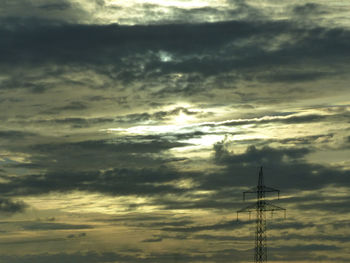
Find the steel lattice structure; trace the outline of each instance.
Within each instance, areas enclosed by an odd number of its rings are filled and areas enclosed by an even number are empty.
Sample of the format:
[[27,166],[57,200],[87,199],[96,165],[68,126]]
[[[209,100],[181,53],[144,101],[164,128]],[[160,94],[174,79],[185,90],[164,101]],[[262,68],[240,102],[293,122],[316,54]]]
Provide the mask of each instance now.
[[238,211],[237,212],[237,221],[238,219],[238,214],[244,212],[248,212],[249,214],[253,211],[256,211],[256,224],[255,247],[255,255],[254,259],[256,263],[260,263],[267,262],[267,248],[266,225],[266,212],[269,211],[273,212],[276,211],[282,211],[286,212],[286,209],[277,206],[270,203],[265,200],[265,196],[267,192],[277,192],[279,199],[280,190],[272,188],[264,185],[263,172],[262,166],[260,167],[258,185],[250,190],[243,192],[243,200],[245,200],[245,194],[256,194],[257,198],[256,203]]

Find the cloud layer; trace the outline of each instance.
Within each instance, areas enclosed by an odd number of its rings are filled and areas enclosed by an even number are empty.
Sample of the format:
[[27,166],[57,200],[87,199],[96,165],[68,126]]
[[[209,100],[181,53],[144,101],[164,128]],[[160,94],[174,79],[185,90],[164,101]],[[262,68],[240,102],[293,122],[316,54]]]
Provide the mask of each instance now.
[[255,219],[244,215],[236,220],[236,211],[253,202],[254,195],[244,205],[241,193],[257,184],[257,167],[264,166],[265,184],[282,190],[281,200],[270,200],[287,209],[287,220],[278,214],[273,219],[268,216],[269,259],[276,262],[288,260],[295,262],[348,262],[350,170],[349,153],[349,66],[350,22],[346,13],[349,4],[345,2],[309,1],[291,1],[283,4],[272,0],[194,1],[131,1],[124,3],[106,0],[86,1],[24,1],[0,2],[0,49],[2,53],[0,64],[0,204],[2,240],[0,262],[210,262],[244,262],[253,258]]

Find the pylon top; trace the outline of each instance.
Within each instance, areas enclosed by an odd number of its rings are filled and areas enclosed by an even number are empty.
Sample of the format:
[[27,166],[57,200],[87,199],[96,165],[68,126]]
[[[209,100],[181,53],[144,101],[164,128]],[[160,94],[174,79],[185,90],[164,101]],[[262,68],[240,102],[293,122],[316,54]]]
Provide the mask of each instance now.
[[257,198],[257,202],[249,206],[238,211],[237,212],[237,213],[246,212],[251,212],[255,210],[255,211],[263,209],[263,211],[273,211],[284,210],[285,212],[285,209],[272,204],[269,202],[265,200],[265,193],[277,192],[278,196],[278,200],[279,198],[280,190],[270,187],[264,185],[263,170],[263,168],[264,167],[260,166],[258,182],[257,186],[247,191],[243,191],[243,200],[245,200],[245,195],[248,194],[256,194]]
[[259,173],[258,186],[259,187],[263,187],[264,185],[263,172],[263,168],[261,165]]

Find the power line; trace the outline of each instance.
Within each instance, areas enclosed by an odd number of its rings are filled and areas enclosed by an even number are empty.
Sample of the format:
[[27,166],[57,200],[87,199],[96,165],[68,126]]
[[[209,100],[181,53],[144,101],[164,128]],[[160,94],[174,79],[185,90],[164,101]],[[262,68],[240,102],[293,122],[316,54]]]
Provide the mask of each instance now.
[[267,252],[266,217],[266,211],[271,211],[272,213],[275,211],[284,211],[286,217],[286,209],[272,204],[264,199],[267,192],[277,192],[279,200],[280,190],[274,188],[268,187],[264,185],[263,170],[260,166],[258,185],[250,190],[243,192],[243,200],[245,200],[245,194],[256,194],[257,198],[256,203],[247,207],[237,211],[237,221],[238,219],[238,214],[241,213],[248,212],[250,215],[252,211],[256,211],[256,223],[255,246],[255,256],[254,258],[256,263],[262,263],[267,262]]

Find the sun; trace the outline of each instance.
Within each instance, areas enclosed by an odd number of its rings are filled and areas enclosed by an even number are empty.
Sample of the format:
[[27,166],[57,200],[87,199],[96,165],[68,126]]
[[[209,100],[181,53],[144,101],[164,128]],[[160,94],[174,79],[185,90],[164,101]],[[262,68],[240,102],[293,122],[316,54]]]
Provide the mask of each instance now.
[[174,116],[174,117],[172,121],[173,124],[175,125],[182,126],[190,123],[194,121],[194,117],[190,115],[185,114],[183,111],[180,111],[178,115]]

